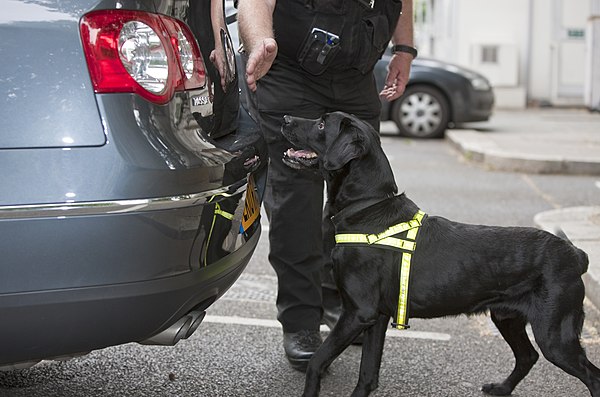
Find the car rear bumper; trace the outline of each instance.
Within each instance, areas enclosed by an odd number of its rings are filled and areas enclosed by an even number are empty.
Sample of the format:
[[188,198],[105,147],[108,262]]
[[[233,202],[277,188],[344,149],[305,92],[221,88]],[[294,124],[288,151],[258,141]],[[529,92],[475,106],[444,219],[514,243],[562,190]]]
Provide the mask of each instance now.
[[98,348],[135,341],[142,341],[163,330],[183,316],[193,310],[203,311],[233,284],[248,262],[258,242],[260,234],[259,229],[241,248],[207,267],[190,271],[174,276],[121,284],[1,294],[0,299],[0,317],[3,325],[0,329],[0,365],[90,351],[90,346]]

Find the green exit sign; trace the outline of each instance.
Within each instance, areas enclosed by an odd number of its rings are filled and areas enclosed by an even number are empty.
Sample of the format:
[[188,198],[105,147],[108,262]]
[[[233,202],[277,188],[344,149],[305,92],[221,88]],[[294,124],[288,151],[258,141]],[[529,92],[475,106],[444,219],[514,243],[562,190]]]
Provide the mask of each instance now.
[[583,29],[568,29],[567,32],[568,38],[583,38],[585,35],[585,30]]

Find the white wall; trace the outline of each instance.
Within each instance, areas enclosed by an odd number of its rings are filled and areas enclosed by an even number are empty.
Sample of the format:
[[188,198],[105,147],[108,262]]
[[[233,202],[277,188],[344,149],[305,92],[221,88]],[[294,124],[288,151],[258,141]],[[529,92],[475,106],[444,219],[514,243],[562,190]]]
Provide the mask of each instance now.
[[[503,107],[523,107],[525,103],[525,83],[526,69],[524,60],[526,56],[529,21],[528,1],[520,0],[438,0],[435,4],[434,23],[436,27],[434,35],[434,46],[432,56],[476,70],[488,77],[495,88],[498,106]],[[484,46],[495,46],[498,50],[499,63],[495,64],[481,62],[481,51]]]
[[527,87],[530,100],[543,103],[550,103],[552,86],[551,84],[552,42],[553,17],[551,0],[534,0],[532,10],[532,19],[533,25],[531,31],[531,42],[529,62],[529,83]]

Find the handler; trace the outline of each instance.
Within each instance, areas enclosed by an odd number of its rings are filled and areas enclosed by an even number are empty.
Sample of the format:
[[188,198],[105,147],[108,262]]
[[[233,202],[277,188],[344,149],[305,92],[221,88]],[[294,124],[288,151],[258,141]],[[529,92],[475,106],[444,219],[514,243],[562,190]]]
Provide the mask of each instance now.
[[322,342],[319,329],[322,320],[331,328],[339,317],[341,306],[331,274],[330,253],[334,243],[327,207],[323,223],[323,201],[324,183],[322,177],[312,170],[295,170],[282,163],[283,154],[291,145],[281,134],[283,115],[289,115],[315,119],[328,112],[342,111],[356,115],[379,131],[380,103],[373,73],[374,65],[388,47],[390,39],[394,45],[385,86],[379,95],[390,102],[403,94],[409,75],[411,62],[417,54],[413,46],[412,0],[281,0],[239,0],[238,17],[241,38],[247,55],[246,77],[249,88],[255,92],[261,128],[268,146],[270,161],[266,195],[264,203],[269,221],[270,261],[278,277],[277,310],[284,334],[283,344],[286,355],[293,369],[305,371],[309,360]]

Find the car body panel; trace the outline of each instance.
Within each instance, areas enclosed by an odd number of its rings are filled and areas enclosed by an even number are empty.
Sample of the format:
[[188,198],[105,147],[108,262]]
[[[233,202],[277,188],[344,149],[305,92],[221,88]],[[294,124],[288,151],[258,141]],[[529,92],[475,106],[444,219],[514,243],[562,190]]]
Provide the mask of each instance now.
[[[159,106],[151,105],[132,94],[110,94],[98,95],[99,114],[104,116],[108,141],[103,147],[59,148],[29,148],[2,151],[0,166],[13,172],[0,175],[2,186],[15,188],[5,189],[0,199],[0,205],[23,203],[37,204],[70,201],[116,200],[130,198],[144,198],[175,195],[213,189],[221,186],[224,174],[224,165],[236,156],[210,142],[207,134],[199,129],[171,125],[171,112],[178,112],[182,118],[187,114],[188,119],[180,122],[198,126],[189,109],[181,109],[175,103],[190,101],[186,94],[177,94],[169,106]],[[22,181],[30,181],[39,189],[18,189]],[[177,170],[177,178],[172,177]]]
[[[3,11],[0,17],[0,36],[2,40],[0,55],[4,61],[0,63],[0,91],[5,95],[0,111],[3,127],[0,136],[0,148],[55,147],[72,147],[104,144],[106,138],[95,107],[95,100],[79,36],[79,13],[84,2],[73,3],[54,1],[35,3],[12,0],[4,0],[0,2]],[[22,113],[27,117],[13,117]],[[91,111],[81,112],[82,107]]]
[[[261,232],[257,211],[265,188],[267,159],[266,147],[258,128],[240,104],[237,74],[224,91],[220,86],[218,70],[207,59],[214,46],[209,1],[152,1],[48,2],[36,9],[50,30],[65,31],[64,35],[23,35],[21,23],[0,22],[0,30],[21,36],[19,45],[10,51],[24,59],[39,57],[32,65],[47,60],[47,54],[38,48],[61,38],[61,46],[73,53],[71,57],[61,57],[63,68],[83,67],[85,73],[69,74],[70,85],[61,85],[54,94],[49,92],[53,82],[40,68],[40,81],[45,81],[41,96],[53,118],[31,119],[28,109],[0,107],[3,116],[12,121],[0,127],[0,183],[0,251],[4,255],[0,267],[0,370],[19,362],[33,363],[40,359],[76,354],[116,344],[147,340],[174,327],[192,311],[203,311],[229,288],[249,262]],[[113,9],[118,5],[122,9],[153,11],[179,18],[188,25],[198,41],[206,65],[207,85],[191,90],[176,92],[169,102],[160,106],[132,93],[93,93],[77,26],[82,15],[92,10]],[[30,4],[25,0],[0,0],[20,10]],[[51,64],[46,73],[55,74],[62,68]],[[73,142],[64,142],[66,125],[69,129]],[[9,42],[1,42],[0,54],[6,53]],[[67,14],[70,19],[65,23],[56,14]],[[79,87],[81,97],[72,93],[71,87]],[[26,79],[28,74],[17,74],[14,79]],[[30,39],[42,41],[35,45],[27,45]],[[61,109],[63,103],[69,103],[69,112]]]

